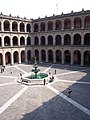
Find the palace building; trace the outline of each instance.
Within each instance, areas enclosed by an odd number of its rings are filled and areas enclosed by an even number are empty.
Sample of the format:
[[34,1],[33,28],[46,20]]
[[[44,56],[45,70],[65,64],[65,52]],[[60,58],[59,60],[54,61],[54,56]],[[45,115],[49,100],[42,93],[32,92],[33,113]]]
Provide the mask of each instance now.
[[36,57],[38,61],[54,63],[63,64],[77,65],[86,66],[90,66],[90,10],[85,11],[82,9],[83,10],[79,12],[75,12],[71,11],[71,13],[58,15],[54,15],[50,17],[45,16],[45,18],[32,19],[20,18],[19,16],[15,17],[11,16],[12,15],[7,16],[7,15],[0,14],[0,65],[4,65],[11,64],[26,62],[26,63],[31,61],[33,57]]

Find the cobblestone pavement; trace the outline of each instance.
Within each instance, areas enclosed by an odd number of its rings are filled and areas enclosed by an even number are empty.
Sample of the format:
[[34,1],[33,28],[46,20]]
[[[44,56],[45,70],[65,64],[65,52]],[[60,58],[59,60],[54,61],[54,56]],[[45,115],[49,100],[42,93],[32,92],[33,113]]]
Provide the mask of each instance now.
[[[4,73],[0,73],[0,120],[90,120],[90,68],[84,67],[75,66],[51,64],[47,63],[48,64],[44,63],[45,64],[39,64],[39,69],[48,73],[49,73],[50,70],[51,72],[54,76],[54,81],[45,85],[25,85],[17,82],[18,79],[20,75],[20,71],[23,74],[29,72],[30,72],[34,65],[30,64],[18,64],[11,66],[6,66]],[[71,88],[72,92],[69,98],[68,97],[68,90]],[[55,72],[55,68],[56,70],[56,75]]]

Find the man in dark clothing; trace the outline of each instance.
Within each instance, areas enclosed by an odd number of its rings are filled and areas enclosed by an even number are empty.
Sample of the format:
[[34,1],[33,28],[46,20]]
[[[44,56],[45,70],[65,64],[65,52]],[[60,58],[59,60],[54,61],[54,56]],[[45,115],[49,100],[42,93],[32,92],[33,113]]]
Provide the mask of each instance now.
[[70,97],[70,95],[72,92],[72,90],[70,88],[68,91],[68,97]]
[[46,83],[46,82],[45,78],[44,81],[44,87]]

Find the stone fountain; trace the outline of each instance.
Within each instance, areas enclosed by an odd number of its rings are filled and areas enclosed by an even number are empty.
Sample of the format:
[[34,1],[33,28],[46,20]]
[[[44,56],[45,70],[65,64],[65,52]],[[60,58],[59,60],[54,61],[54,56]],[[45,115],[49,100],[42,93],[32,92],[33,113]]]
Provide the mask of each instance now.
[[33,64],[33,69],[31,70],[32,71],[23,75],[22,76],[22,83],[29,84],[43,84],[43,80],[46,79],[48,79],[48,74],[40,71],[40,69],[38,69],[38,66],[36,58],[35,57],[34,66]]

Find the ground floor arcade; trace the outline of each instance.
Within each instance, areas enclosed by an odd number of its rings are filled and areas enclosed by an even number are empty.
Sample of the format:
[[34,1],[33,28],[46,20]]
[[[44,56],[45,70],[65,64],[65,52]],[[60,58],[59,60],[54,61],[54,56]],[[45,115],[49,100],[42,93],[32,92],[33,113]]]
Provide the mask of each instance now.
[[35,58],[36,56],[37,60],[37,61],[48,62],[53,63],[68,64],[74,65],[75,64],[83,66],[84,65],[90,65],[90,50],[86,49],[84,50],[83,48],[83,51],[78,49],[76,50],[72,49],[74,50],[70,49],[61,49],[63,50],[57,49],[21,49],[17,48],[19,49],[12,49],[14,50],[10,49],[11,50],[6,49],[1,51],[0,54],[0,65],[3,65],[12,64],[26,62],[31,62],[33,58]]

